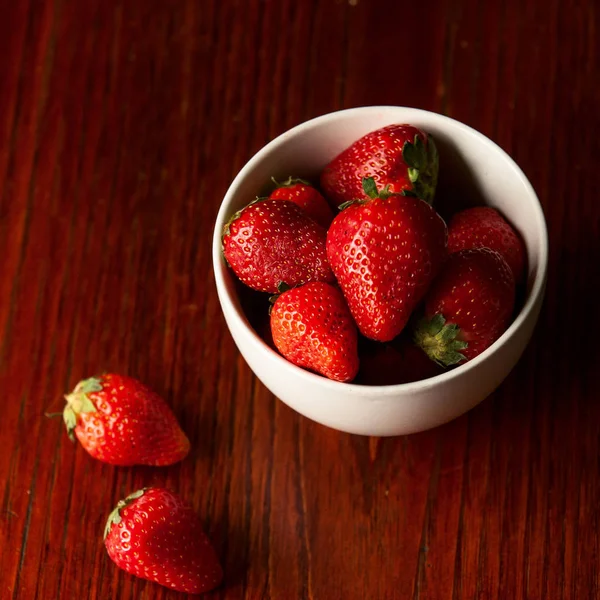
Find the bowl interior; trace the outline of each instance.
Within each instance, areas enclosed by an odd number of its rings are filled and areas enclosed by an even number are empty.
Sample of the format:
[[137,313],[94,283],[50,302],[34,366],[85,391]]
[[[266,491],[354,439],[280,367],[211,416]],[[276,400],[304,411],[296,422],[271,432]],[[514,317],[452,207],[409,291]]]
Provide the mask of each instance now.
[[[520,233],[526,245],[528,263],[527,298],[521,312],[526,313],[536,296],[542,293],[547,259],[547,233],[542,211],[534,191],[521,170],[504,151],[486,137],[466,125],[444,116],[417,109],[397,107],[364,107],[341,111],[313,119],[286,132],[265,146],[243,168],[232,183],[225,197],[217,218],[213,243],[214,263],[217,286],[222,288],[244,324],[248,326],[248,320],[241,307],[234,279],[221,256],[220,247],[220,233],[230,215],[270,189],[271,178],[284,179],[291,175],[302,177],[318,183],[318,175],[327,163],[346,147],[366,133],[391,123],[409,123],[421,128],[434,136],[440,152],[440,178],[434,206],[446,219],[452,211],[473,205],[490,205],[500,210]],[[516,327],[521,314],[510,328]]]

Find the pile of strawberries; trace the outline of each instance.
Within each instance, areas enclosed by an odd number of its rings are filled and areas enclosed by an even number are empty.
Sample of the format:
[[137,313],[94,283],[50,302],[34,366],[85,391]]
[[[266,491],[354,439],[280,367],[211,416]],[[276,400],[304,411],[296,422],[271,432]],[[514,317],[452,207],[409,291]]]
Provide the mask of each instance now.
[[320,174],[320,190],[304,180],[291,178],[280,184],[265,198],[258,198],[231,217],[222,234],[224,257],[239,280],[254,291],[270,294],[270,331],[275,348],[292,363],[334,380],[364,383],[400,383],[430,376],[471,359],[485,350],[504,332],[514,315],[516,288],[525,275],[525,253],[522,239],[498,211],[489,207],[474,207],[454,214],[447,225],[434,207],[439,165],[438,151],[431,135],[411,125],[391,125],[364,135],[331,161]]
[[[223,232],[223,254],[235,274],[248,287],[264,295],[264,312],[270,305],[270,332],[274,346],[292,363],[338,381],[389,384],[422,379],[477,356],[500,336],[513,317],[516,287],[524,278],[525,256],[521,238],[496,210],[484,206],[455,213],[447,225],[432,206],[438,178],[438,153],[432,137],[411,125],[392,125],[365,135],[335,158],[320,175],[320,191],[302,179],[291,179],[277,186],[267,198],[259,198],[231,217]],[[107,520],[104,536],[107,553],[125,571],[179,591],[199,593],[215,588],[223,578],[222,568],[195,512],[170,490],[155,487],[138,490],[119,502]],[[70,438],[77,439],[92,457],[115,466],[147,465],[170,466],[186,457],[191,445],[167,403],[139,381],[113,373],[82,380],[67,397],[63,417]]]

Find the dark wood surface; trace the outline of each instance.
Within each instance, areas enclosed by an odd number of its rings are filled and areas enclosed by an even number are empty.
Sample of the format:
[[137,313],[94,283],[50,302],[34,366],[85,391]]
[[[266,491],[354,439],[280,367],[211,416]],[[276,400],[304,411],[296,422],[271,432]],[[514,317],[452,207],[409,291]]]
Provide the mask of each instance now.
[[[131,599],[183,597],[119,571],[108,559],[101,540],[104,521],[117,500],[142,485],[164,484],[181,493],[201,515],[227,571],[225,583],[211,598],[294,599],[522,599],[600,599],[600,400],[598,392],[597,286],[600,226],[599,179],[600,90],[597,3],[593,0],[433,0],[426,2],[359,0],[130,0],[0,0],[0,598]],[[402,438],[377,440],[337,433],[302,418],[274,398],[253,376],[232,343],[218,306],[211,267],[210,246],[214,217],[229,182],[253,153],[280,132],[308,118],[340,108],[371,104],[409,105],[446,113],[479,129],[509,151],[531,179],[546,211],[552,243],[547,298],[534,339],[517,367],[497,392],[468,414],[441,428]],[[44,412],[62,410],[62,397],[80,378],[103,370],[127,373],[143,380],[169,399],[194,446],[185,462],[170,468],[113,468],[95,461],[67,439],[61,421],[44,418]]]

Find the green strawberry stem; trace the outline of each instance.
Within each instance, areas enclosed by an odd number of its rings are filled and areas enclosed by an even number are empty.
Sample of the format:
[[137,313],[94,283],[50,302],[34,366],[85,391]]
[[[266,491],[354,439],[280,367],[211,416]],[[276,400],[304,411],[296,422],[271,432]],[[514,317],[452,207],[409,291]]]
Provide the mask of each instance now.
[[89,393],[103,390],[100,378],[92,377],[79,382],[71,393],[64,396],[67,403],[63,411],[63,418],[69,438],[74,442],[75,438],[73,432],[77,424],[77,418],[79,414],[96,412],[96,408],[88,396]]
[[367,178],[362,178],[362,186],[365,193],[369,198],[375,198],[379,197],[376,183],[373,177]]
[[376,199],[378,198],[384,200],[392,196],[402,195],[389,190],[390,186],[386,185],[384,189],[378,190],[374,177],[362,178],[362,185],[366,198],[347,201],[339,205],[338,208],[341,211],[353,204],[363,204],[369,201],[368,199]]
[[120,511],[127,506],[143,495],[148,488],[143,488],[131,494],[124,499],[119,501],[116,507],[110,514],[107,520],[104,531],[104,540],[109,534],[113,524],[118,524],[122,521]]
[[417,325],[414,332],[414,341],[430,358],[438,364],[444,367],[448,367],[457,364],[466,358],[460,351],[465,349],[469,344],[459,339],[460,329],[456,324],[448,323],[442,314],[436,314],[432,319],[422,319]]
[[427,146],[419,135],[415,135],[414,142],[406,141],[403,146],[402,153],[403,159],[408,167],[408,177],[413,186],[413,190],[405,190],[404,195],[411,196],[415,196],[424,200],[430,204],[432,204],[437,184],[439,165],[439,157],[436,145],[432,136],[428,135]]
[[286,283],[283,281],[279,281],[277,285],[277,294],[271,295],[268,300],[272,303],[274,303],[281,294],[291,289],[291,286]]
[[384,189],[380,191],[378,189],[375,181],[373,177],[362,178],[362,186],[365,193],[369,198],[374,199],[379,198],[384,200],[390,197],[398,194],[389,191],[390,186],[386,185]]
[[269,304],[270,302],[268,314],[271,315],[272,308],[275,303],[281,294],[291,289],[291,285],[290,287],[286,282],[280,281],[277,286],[278,293],[274,294],[269,297]]
[[295,178],[289,175],[288,179],[283,182],[280,182],[273,177],[271,177],[272,182],[276,185],[277,188],[285,187],[289,187],[297,184],[301,184],[311,186],[310,182],[300,178]]

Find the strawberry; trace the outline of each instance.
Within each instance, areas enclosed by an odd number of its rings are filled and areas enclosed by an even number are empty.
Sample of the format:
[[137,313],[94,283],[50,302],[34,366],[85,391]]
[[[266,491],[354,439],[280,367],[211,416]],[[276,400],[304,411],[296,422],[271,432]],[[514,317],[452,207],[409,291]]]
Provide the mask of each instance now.
[[267,199],[255,201],[234,215],[225,227],[222,238],[224,256],[237,277],[244,283],[255,290],[272,293],[276,293],[280,282],[284,282],[291,287],[312,281],[333,281],[334,277],[326,257],[326,230],[309,217],[297,204],[286,200],[275,200]]
[[277,186],[268,197],[271,199],[288,200],[298,205],[312,218],[319,224],[326,229],[329,227],[334,217],[333,213],[326,199],[322,196],[318,190],[309,183],[301,179],[294,179],[290,177],[284,183],[278,183],[274,178],[273,180]]
[[70,438],[74,440],[74,434],[88,453],[99,460],[110,464],[122,466],[143,465],[163,466],[175,463],[183,459],[189,452],[190,444],[167,403],[153,391],[135,379],[115,374],[107,374],[83,380],[65,397],[67,402],[63,412],[63,418]]
[[364,189],[368,198],[351,204],[334,219],[327,236],[327,251],[330,263],[359,329],[364,336],[379,341],[389,341],[398,335],[405,326],[412,312],[427,290],[446,257],[446,227],[444,222],[431,206],[422,200],[391,193],[387,188],[378,193],[374,179],[364,179]]
[[211,590],[221,583],[223,573],[215,552],[203,530],[198,516],[174,493],[162,488],[144,488],[121,500],[108,518],[104,533],[104,543],[110,557],[117,566],[129,573],[178,591],[196,594]]
[[465,249],[487,247],[500,253],[512,269],[516,282],[520,282],[523,276],[525,261],[525,250],[523,242],[518,234],[496,209],[489,207],[475,207],[460,212],[453,216],[449,224],[448,248],[451,253]]
[[515,282],[511,269],[499,253],[488,248],[477,248],[458,252],[451,255],[442,272],[425,298],[424,318],[416,328],[415,341],[434,361],[445,367],[474,358],[491,345],[506,329],[511,319],[515,300]]
[[432,136],[413,126],[396,124],[387,126],[367,134],[355,142],[330,162],[322,172],[320,180],[322,190],[329,199],[339,204],[357,199],[362,197],[362,179],[372,177],[381,190],[387,186],[390,192],[419,197],[429,203],[433,201],[438,175],[438,153]]
[[365,385],[394,385],[418,381],[432,377],[444,371],[437,364],[430,360],[424,352],[412,342],[409,337],[401,335],[390,343],[383,344],[376,342],[370,342],[370,347],[365,348],[366,344],[362,344],[362,351],[359,350],[360,362],[360,369],[356,382]]
[[282,355],[294,364],[317,372],[331,379],[345,382],[350,381],[355,377],[359,366],[356,327],[341,292],[335,286],[322,282],[312,282],[295,288],[285,290],[273,300],[270,319],[273,341]]

